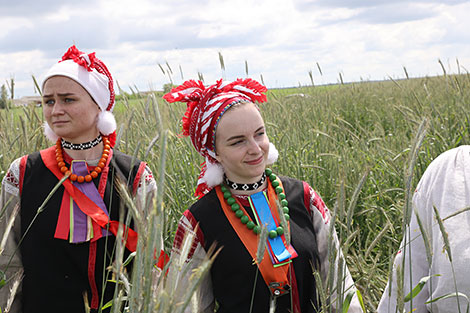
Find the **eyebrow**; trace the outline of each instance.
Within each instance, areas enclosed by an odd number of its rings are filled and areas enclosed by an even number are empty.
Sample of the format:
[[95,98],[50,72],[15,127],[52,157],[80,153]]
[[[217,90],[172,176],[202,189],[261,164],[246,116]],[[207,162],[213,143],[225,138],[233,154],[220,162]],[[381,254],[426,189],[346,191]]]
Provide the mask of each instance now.
[[230,137],[225,141],[231,141],[237,139],[241,139],[245,137],[242,135],[238,135],[240,136],[234,136]]
[[[58,93],[57,95],[61,97],[71,96],[72,95],[76,95],[73,93]],[[47,94],[42,96],[44,97],[42,98],[46,98],[51,97],[54,95],[52,94]]]
[[[229,141],[237,139],[241,139],[245,137],[244,135],[238,135],[230,137],[225,141]],[[264,126],[260,126],[259,128],[255,130],[255,134],[256,133],[264,129],[265,128]]]

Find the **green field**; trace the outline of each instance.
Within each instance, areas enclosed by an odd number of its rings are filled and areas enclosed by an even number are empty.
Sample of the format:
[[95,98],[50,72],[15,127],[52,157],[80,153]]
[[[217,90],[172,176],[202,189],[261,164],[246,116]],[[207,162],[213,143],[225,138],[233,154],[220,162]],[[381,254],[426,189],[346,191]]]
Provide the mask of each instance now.
[[[336,218],[336,227],[349,268],[364,299],[367,311],[374,311],[388,278],[390,260],[402,238],[403,212],[417,182],[429,163],[442,152],[459,145],[470,144],[470,75],[466,74],[392,81],[352,83],[343,85],[304,87],[268,91],[268,103],[260,105],[267,127],[268,135],[279,151],[279,161],[272,167],[275,172],[305,180],[320,194]],[[120,142],[118,148],[128,154],[135,154],[149,164],[158,179],[164,178],[163,199],[165,244],[169,252],[176,224],[182,212],[195,200],[192,196],[202,158],[193,150],[189,139],[180,137],[180,119],[185,109],[185,104],[168,104],[158,95],[128,100],[121,98],[116,107]],[[24,154],[47,146],[40,127],[43,119],[39,108],[0,110],[0,179],[4,175],[11,161]],[[159,171],[164,138],[167,138],[165,172]],[[426,133],[422,141],[416,139],[420,133],[419,126]],[[418,150],[414,150],[415,144],[421,144]]]

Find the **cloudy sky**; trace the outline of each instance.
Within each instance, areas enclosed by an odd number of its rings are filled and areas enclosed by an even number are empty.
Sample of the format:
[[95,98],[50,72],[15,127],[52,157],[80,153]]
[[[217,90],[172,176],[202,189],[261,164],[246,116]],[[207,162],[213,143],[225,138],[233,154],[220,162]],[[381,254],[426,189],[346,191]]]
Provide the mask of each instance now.
[[[186,79],[197,78],[200,72],[208,84],[220,77],[231,79],[246,76],[246,63],[249,76],[258,79],[262,76],[267,87],[284,87],[310,84],[309,70],[316,84],[337,83],[340,73],[345,81],[374,80],[404,77],[404,66],[411,77],[441,75],[440,58],[449,72],[470,71],[470,1],[458,0],[435,1],[431,0],[199,0],[83,0],[79,1],[57,0],[0,0],[0,85],[13,77],[16,83],[16,96],[34,95],[32,74],[40,80],[49,67],[58,60],[70,45],[76,44],[79,49],[86,52],[96,51],[97,56],[104,61],[122,88],[128,91],[130,86],[135,86],[140,90],[159,90],[171,80],[177,84]],[[220,69],[219,52],[224,57],[225,73]]]

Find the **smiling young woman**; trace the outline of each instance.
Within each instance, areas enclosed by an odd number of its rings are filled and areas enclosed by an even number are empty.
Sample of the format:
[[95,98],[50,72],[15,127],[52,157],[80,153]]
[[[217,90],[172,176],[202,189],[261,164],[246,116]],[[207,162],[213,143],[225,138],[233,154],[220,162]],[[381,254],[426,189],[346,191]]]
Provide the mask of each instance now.
[[230,180],[240,183],[253,183],[259,180],[263,174],[265,169],[269,150],[269,141],[267,137],[263,120],[255,104],[250,102],[234,106],[224,114],[217,127],[216,146],[216,160],[221,164],[224,169],[225,176]]
[[[149,168],[144,163],[114,149],[116,123],[112,111],[114,104],[114,90],[112,77],[105,65],[94,53],[85,54],[72,45],[58,64],[53,65],[46,74],[42,85],[43,97],[43,111],[46,121],[44,125],[45,134],[55,145],[47,149],[24,156],[13,162],[3,180],[0,201],[0,208],[6,208],[0,220],[0,233],[3,234],[14,211],[19,205],[19,212],[14,221],[13,229],[9,234],[4,251],[0,256],[0,269],[6,276],[7,285],[0,289],[0,307],[4,309],[15,273],[24,271],[24,276],[10,313],[53,312],[84,312],[87,306],[91,312],[96,312],[113,297],[115,285],[108,282],[106,270],[114,260],[115,240],[120,224],[118,220],[122,210],[128,211],[121,203],[115,182],[119,180],[126,183],[136,197],[151,196],[155,192],[156,184]],[[130,224],[126,245],[128,255],[136,249],[137,234]],[[37,210],[64,175],[68,175],[62,185],[52,194],[42,212],[36,216]]]
[[[186,280],[205,257],[211,246],[221,249],[214,261],[209,274],[202,283],[198,293],[198,312],[213,312],[217,302],[217,313],[240,312],[269,312],[271,304],[275,303],[275,312],[313,313],[322,311],[313,270],[318,270],[326,287],[331,256],[329,248],[339,252],[339,244],[335,233],[330,239],[330,215],[320,196],[305,182],[275,174],[267,167],[277,159],[277,149],[269,142],[263,119],[255,102],[261,103],[266,101],[266,87],[251,79],[239,79],[233,82],[218,81],[213,85],[206,87],[201,82],[187,81],[163,97],[170,102],[187,102],[187,110],[183,118],[183,134],[190,136],[193,146],[205,159],[196,190],[199,200],[183,213],[174,240],[173,253],[179,256],[186,233],[193,233],[196,237],[187,259]],[[258,246],[263,225],[267,227],[268,236],[262,260],[258,260]],[[346,267],[344,284],[345,290],[354,290],[354,283]],[[330,290],[331,312],[336,312],[336,292]],[[348,312],[360,312],[358,300],[354,297]],[[337,271],[342,254],[337,252],[334,264]]]

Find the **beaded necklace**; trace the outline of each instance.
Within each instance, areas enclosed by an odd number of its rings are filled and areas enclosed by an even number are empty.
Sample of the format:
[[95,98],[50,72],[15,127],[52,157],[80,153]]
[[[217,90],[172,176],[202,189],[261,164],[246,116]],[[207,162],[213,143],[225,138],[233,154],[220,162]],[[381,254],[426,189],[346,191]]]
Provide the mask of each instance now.
[[260,180],[254,183],[250,184],[237,184],[237,183],[230,180],[225,176],[224,177],[225,182],[227,186],[234,190],[241,190],[245,191],[254,190],[258,189],[265,181],[266,179],[266,175],[264,172]]
[[102,136],[100,135],[98,135],[98,137],[91,141],[85,142],[86,143],[75,144],[67,141],[62,138],[61,139],[61,143],[63,148],[74,150],[85,150],[90,149],[102,142]]
[[61,139],[59,138],[56,143],[56,156],[57,164],[61,172],[66,175],[70,175],[69,178],[72,182],[76,182],[80,183],[87,182],[91,182],[94,178],[98,177],[99,174],[105,166],[107,162],[111,148],[109,140],[105,135],[102,138],[104,144],[103,151],[102,155],[98,163],[98,164],[90,174],[84,176],[73,174],[71,172],[64,162],[63,151],[61,143]]
[[[248,229],[253,231],[257,236],[261,231],[261,227],[251,220],[249,216],[245,215],[239,204],[238,204],[227,186],[221,185],[221,190],[223,193],[224,198],[236,216],[240,219],[241,223],[245,224]],[[279,200],[282,207],[282,211],[287,222],[290,218],[289,213],[288,202],[285,195],[284,191],[277,180],[277,176],[269,168],[265,170],[265,174],[269,179],[273,188],[274,188]],[[270,238],[277,238],[275,237],[280,236],[284,233],[284,229],[282,226],[278,226],[275,230],[271,230],[268,234]]]

